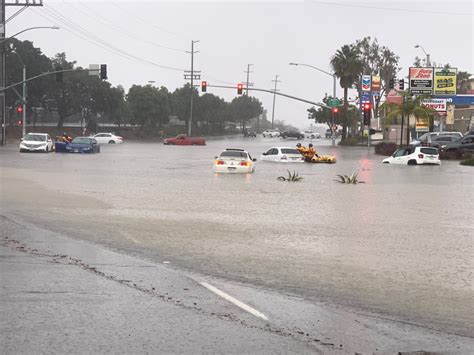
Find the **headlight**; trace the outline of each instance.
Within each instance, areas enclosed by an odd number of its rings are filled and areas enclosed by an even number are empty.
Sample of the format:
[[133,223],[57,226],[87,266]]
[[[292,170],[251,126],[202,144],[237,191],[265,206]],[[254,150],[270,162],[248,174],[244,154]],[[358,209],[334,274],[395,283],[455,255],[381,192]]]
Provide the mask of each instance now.
[[442,149],[446,148],[446,145],[442,145],[441,147]]

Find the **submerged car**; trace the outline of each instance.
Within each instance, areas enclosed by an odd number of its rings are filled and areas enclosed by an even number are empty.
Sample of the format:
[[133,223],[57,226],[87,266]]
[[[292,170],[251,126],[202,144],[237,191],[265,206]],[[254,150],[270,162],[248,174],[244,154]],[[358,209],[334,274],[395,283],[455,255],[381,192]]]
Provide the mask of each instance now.
[[118,144],[123,143],[123,138],[120,136],[115,135],[112,133],[97,133],[96,135],[92,136],[98,143],[99,144]]
[[176,137],[164,139],[163,143],[166,145],[205,145],[205,139],[203,138],[197,137],[190,137],[184,134],[181,134],[177,136]]
[[43,133],[27,133],[20,143],[20,152],[33,152],[35,151],[46,152],[46,153],[54,150],[54,146],[51,138],[49,134]]
[[265,130],[262,134],[262,135],[264,138],[268,137],[272,138],[276,137],[280,137],[280,132],[277,130]]
[[429,147],[422,147],[418,146],[416,147],[410,146],[408,147],[400,148],[395,151],[393,155],[381,161],[386,164],[413,165],[440,165],[439,153],[437,148]]
[[299,162],[304,162],[304,158],[298,150],[294,148],[288,147],[273,147],[266,152],[262,154],[261,159],[262,161],[281,162],[287,163],[292,162],[296,163]]
[[306,131],[304,131],[304,137],[310,139],[319,139],[321,136],[318,132]]
[[252,173],[255,171],[255,167],[254,163],[257,159],[252,159],[249,153],[242,149],[226,149],[217,157],[215,157],[213,168],[214,172],[219,173]]
[[76,137],[70,143],[66,143],[65,150],[70,153],[100,153],[100,146],[94,138],[90,137]]
[[296,131],[285,131],[281,133],[280,137],[284,139],[291,138],[301,139],[305,138],[305,137],[304,133]]

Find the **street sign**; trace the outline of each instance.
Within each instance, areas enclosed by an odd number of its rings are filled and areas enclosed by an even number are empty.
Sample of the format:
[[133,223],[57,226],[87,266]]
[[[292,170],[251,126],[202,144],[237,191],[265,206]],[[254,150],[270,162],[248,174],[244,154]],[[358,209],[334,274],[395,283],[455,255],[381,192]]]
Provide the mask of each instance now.
[[373,75],[372,78],[371,90],[374,95],[379,95],[381,90],[381,80],[380,76],[376,75]]
[[339,99],[335,98],[329,100],[329,106],[331,107],[335,107],[341,105],[341,101]]
[[98,76],[99,78],[100,74],[100,65],[98,64],[89,64],[89,75]]
[[362,91],[371,91],[371,76],[369,75],[362,75]]

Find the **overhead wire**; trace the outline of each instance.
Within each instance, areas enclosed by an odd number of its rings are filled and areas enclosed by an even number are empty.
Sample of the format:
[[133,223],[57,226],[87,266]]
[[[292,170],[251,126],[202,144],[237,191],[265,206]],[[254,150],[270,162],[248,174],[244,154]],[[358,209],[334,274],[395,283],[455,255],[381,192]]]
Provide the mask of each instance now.
[[71,2],[64,2],[69,6],[85,15],[87,17],[111,29],[119,32],[135,40],[141,41],[141,42],[152,45],[156,47],[173,51],[182,53],[186,53],[185,49],[180,49],[167,46],[148,40],[142,38],[138,35],[119,26],[114,24],[104,17],[98,14],[91,8],[83,2],[79,1],[77,2],[94,15],[92,16],[79,8],[75,6],[73,6]]
[[[179,71],[183,71],[183,69],[164,65],[136,56],[118,48],[102,39],[66,17],[52,8],[44,8],[40,11],[44,11],[49,18],[49,20],[58,21],[63,25],[63,29],[103,49],[125,58],[138,61],[164,69]],[[41,17],[45,18],[41,12],[31,9]]]
[[422,10],[413,9],[399,8],[391,8],[375,6],[364,5],[354,4],[349,4],[332,2],[316,1],[312,1],[313,4],[319,4],[335,6],[357,8],[368,9],[384,10],[393,11],[406,12],[421,13],[432,14],[451,15],[470,16],[474,16],[474,13],[468,13],[450,12],[444,11]]
[[114,1],[111,4],[125,13],[130,17],[134,17],[136,21],[138,21],[144,24],[152,27],[166,33],[188,39],[188,37],[176,32],[170,31],[162,27],[156,25],[135,14],[128,11],[122,7],[120,6]]

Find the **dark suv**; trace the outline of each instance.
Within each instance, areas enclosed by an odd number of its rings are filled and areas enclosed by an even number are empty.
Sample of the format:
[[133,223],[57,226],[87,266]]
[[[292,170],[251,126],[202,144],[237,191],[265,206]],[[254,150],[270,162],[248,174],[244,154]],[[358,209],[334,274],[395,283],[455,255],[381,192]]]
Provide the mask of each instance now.
[[292,131],[283,131],[280,136],[285,139],[288,138],[304,139],[304,135],[302,132]]

